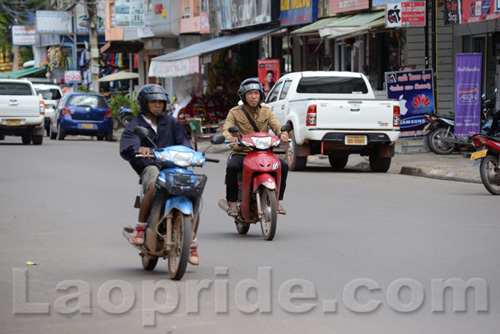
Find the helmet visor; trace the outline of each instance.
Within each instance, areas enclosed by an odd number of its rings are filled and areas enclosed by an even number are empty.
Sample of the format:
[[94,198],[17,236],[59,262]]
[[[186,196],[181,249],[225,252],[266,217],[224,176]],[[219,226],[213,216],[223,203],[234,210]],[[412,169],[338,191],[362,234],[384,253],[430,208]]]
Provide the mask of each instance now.
[[247,92],[251,90],[259,90],[260,92],[261,88],[261,85],[258,83],[249,83],[244,86],[245,92]]
[[150,93],[146,95],[146,100],[149,101],[159,100],[167,102],[168,100],[165,94],[159,93]]

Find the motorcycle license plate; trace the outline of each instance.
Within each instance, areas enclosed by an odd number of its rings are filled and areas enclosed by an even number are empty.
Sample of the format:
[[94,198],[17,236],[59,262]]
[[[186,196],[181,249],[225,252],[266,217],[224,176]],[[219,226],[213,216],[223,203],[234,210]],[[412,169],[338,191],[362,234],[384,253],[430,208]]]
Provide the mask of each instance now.
[[10,119],[12,120],[7,120],[6,123],[7,126],[17,126],[21,124],[21,120],[17,119]]
[[345,144],[348,145],[366,145],[367,143],[367,137],[365,136],[359,136],[347,135],[345,138]]
[[480,150],[482,151],[478,151],[471,154],[471,158],[469,159],[474,160],[479,159],[485,157],[487,153],[487,150]]
[[94,128],[94,124],[88,123],[82,123],[81,126],[83,129],[92,129]]

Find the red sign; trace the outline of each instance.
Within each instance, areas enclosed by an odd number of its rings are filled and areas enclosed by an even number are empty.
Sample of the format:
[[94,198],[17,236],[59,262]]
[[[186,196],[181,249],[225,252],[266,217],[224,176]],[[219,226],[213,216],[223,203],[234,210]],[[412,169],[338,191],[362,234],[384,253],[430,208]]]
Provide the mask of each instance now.
[[280,76],[280,59],[272,59],[262,60],[258,59],[258,79],[262,83],[266,96]]
[[420,27],[425,26],[426,22],[426,10],[425,1],[420,1],[416,2],[402,2],[402,27]]
[[64,74],[64,79],[66,83],[81,83],[81,75],[80,71],[65,71]]
[[155,4],[154,7],[154,13],[157,14],[162,14],[163,8],[162,4],[160,2],[159,4]]

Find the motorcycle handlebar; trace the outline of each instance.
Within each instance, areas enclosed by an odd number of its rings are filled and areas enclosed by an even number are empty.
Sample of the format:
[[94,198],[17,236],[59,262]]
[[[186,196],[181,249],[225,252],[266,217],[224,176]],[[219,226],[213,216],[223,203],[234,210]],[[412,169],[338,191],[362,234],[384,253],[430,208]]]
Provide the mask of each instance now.
[[211,162],[218,163],[221,161],[219,159],[209,158],[205,157],[207,158],[205,158],[207,162]]
[[135,156],[137,158],[149,158],[155,160],[156,158],[157,157],[153,154],[145,155],[136,153]]

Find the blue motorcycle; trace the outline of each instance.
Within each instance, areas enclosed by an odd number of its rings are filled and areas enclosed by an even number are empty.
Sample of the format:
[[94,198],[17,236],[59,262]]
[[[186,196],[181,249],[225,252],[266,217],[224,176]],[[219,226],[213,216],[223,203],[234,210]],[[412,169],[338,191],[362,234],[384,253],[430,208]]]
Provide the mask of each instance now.
[[[202,195],[207,179],[205,174],[196,174],[187,167],[202,167],[206,161],[213,162],[219,162],[219,160],[205,157],[203,153],[195,151],[188,147],[177,145],[164,148],[159,148],[155,147],[152,151],[150,156],[160,168],[160,173],[156,181],[156,189],[145,235],[144,245],[140,246],[132,245],[139,249],[144,270],[150,271],[155,268],[159,258],[167,259],[170,278],[174,280],[180,280],[183,276],[187,267],[191,243],[194,239],[199,222],[202,200]],[[134,133],[143,138],[148,138],[148,129],[139,126],[134,129]],[[134,229],[130,226],[126,226],[122,232],[128,241]],[[143,194],[136,199],[135,207],[139,209]]]

